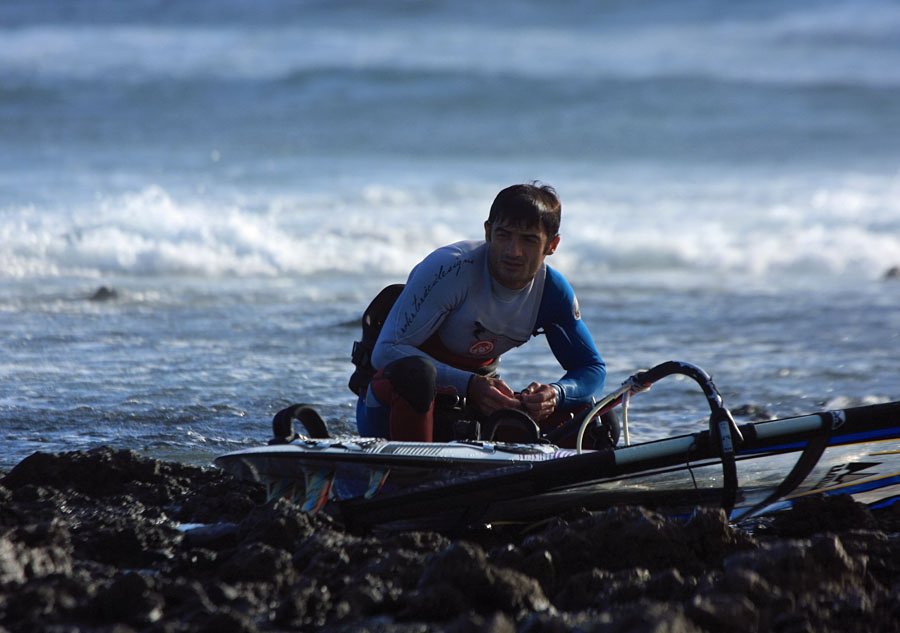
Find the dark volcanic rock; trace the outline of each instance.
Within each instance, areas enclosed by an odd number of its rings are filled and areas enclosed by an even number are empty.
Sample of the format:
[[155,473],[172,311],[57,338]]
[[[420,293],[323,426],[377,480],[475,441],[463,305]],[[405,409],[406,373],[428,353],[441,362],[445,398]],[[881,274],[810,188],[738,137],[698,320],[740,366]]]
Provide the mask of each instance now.
[[406,616],[421,619],[430,615],[449,619],[459,613],[471,610],[484,614],[502,612],[517,615],[547,610],[550,605],[537,581],[521,572],[489,563],[484,550],[476,544],[461,541],[451,545],[433,557],[423,571],[415,594],[407,607]]
[[895,631],[900,614],[900,507],[873,511],[844,497],[806,499],[748,532],[730,525],[721,511],[701,510],[688,519],[668,518],[647,509],[622,507],[595,513],[578,511],[535,526],[476,531],[457,538],[430,532],[363,534],[350,532],[329,515],[305,516],[287,501],[265,502],[263,490],[217,471],[148,459],[129,451],[101,450],[50,455],[38,453],[18,464],[0,483],[0,632],[71,631],[176,633],[311,630],[351,632],[557,633],[708,632]]

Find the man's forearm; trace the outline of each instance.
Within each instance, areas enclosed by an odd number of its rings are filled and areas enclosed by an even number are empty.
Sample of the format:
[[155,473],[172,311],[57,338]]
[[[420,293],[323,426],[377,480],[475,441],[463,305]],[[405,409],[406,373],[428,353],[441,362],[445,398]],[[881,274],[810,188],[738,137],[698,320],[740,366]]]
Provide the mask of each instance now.
[[558,387],[561,393],[560,401],[557,407],[573,408],[587,404],[591,404],[595,396],[602,390],[605,383],[606,371],[605,364],[601,363],[578,368],[568,371],[562,378],[551,384]]

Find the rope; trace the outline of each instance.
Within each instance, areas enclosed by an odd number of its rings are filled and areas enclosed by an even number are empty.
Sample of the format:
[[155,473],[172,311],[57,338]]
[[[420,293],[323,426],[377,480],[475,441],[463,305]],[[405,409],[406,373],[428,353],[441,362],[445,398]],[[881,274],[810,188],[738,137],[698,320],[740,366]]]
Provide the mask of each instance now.
[[623,431],[626,445],[630,443],[627,418],[627,409],[630,396],[650,389],[650,384],[638,383],[632,375],[616,389],[593,406],[584,417],[583,421],[579,429],[575,445],[577,453],[581,455],[584,435],[588,426],[595,416],[605,413],[607,409],[611,408],[617,404],[619,399],[622,398],[623,408]]

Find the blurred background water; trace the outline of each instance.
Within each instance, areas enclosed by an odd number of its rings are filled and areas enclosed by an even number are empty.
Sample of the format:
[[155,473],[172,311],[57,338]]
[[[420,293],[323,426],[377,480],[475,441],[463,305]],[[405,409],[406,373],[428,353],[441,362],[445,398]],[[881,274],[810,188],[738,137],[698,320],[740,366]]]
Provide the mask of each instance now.
[[[271,414],[292,401],[313,403],[337,431],[354,431],[349,354],[363,308],[384,284],[400,281],[429,250],[453,240],[477,238],[495,192],[510,184],[538,179],[558,188],[564,208],[561,249],[548,262],[570,278],[609,371],[609,390],[638,369],[674,358],[695,363],[712,373],[729,406],[755,405],[775,417],[900,398],[900,280],[885,276],[900,258],[900,4],[883,0],[729,3],[712,1],[668,2],[407,1],[365,2],[198,0],[193,2],[14,0],[0,4],[0,431],[0,471],[36,450],[57,451],[107,444],[199,464],[222,452],[268,439]],[[635,441],[698,429],[706,407],[696,387],[674,379],[635,399],[631,423]],[[515,387],[559,375],[541,339],[504,357],[503,376]],[[106,301],[90,300],[103,285],[116,293]]]

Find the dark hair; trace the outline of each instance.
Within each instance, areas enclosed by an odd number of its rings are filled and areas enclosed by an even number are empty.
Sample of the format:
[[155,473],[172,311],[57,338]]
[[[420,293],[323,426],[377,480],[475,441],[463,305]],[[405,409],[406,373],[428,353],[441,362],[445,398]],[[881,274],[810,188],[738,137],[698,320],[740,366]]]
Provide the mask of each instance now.
[[488,222],[492,224],[496,222],[505,221],[517,226],[533,227],[539,224],[550,239],[557,235],[559,230],[561,214],[561,204],[554,188],[548,185],[537,182],[527,184],[519,184],[508,187],[499,192],[492,204],[489,214]]

